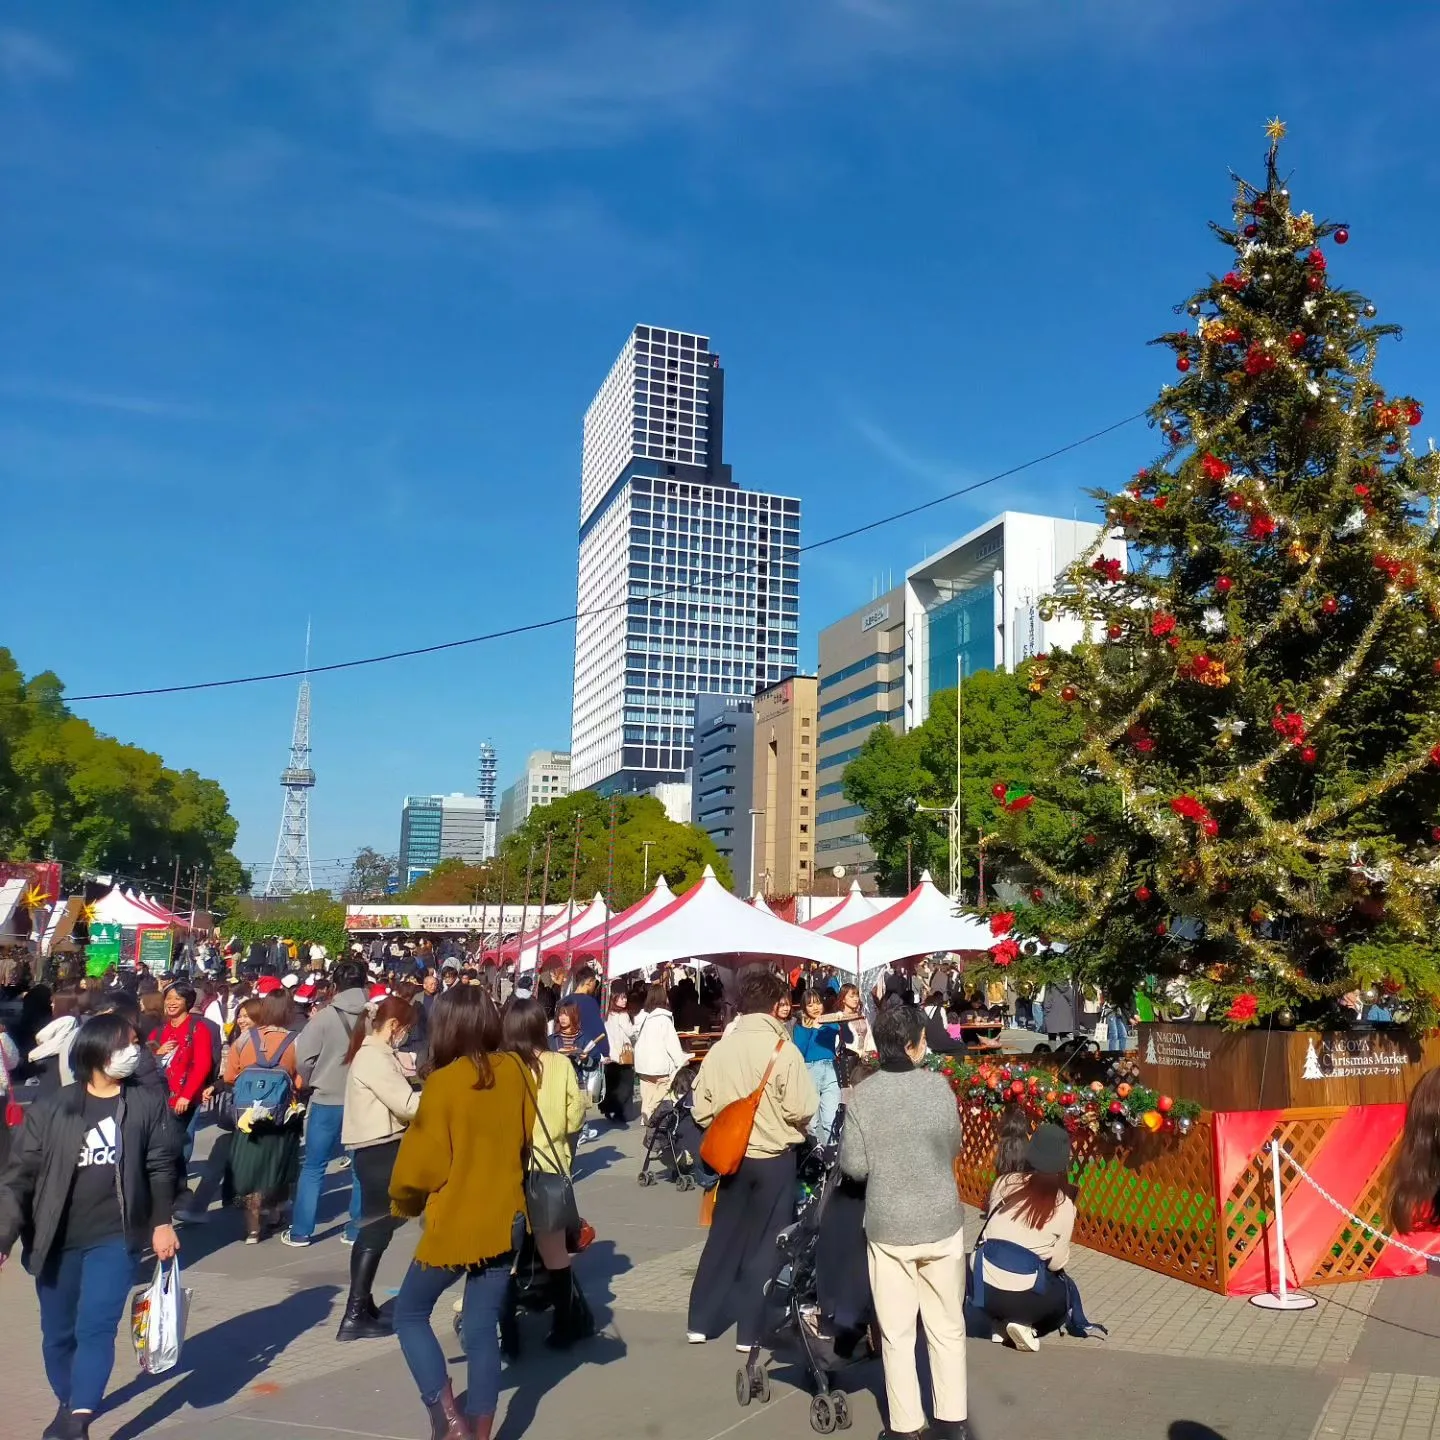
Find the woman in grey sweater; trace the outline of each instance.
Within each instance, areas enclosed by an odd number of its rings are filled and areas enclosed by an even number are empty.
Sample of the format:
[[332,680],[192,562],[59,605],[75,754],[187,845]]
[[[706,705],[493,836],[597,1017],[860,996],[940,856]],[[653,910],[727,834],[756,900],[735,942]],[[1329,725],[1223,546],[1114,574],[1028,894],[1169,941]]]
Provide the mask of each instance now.
[[869,1270],[882,1351],[889,1419],[881,1440],[909,1440],[922,1434],[926,1421],[915,1360],[916,1315],[923,1321],[931,1370],[935,1423],[929,1434],[936,1440],[967,1440],[963,1219],[953,1168],[962,1144],[956,1097],[942,1075],[918,1067],[926,1052],[922,1015],[913,1007],[891,1004],[880,1010],[872,1031],[881,1068],[856,1088],[847,1109],[839,1157],[842,1172],[867,1182],[865,1221]]

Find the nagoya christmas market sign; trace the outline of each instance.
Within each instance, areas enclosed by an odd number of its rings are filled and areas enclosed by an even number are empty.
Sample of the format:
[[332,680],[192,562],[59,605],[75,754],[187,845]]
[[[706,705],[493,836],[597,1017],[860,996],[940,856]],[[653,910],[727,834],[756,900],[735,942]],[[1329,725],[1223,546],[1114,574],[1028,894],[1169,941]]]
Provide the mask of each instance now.
[[118,967],[121,953],[121,927],[118,923],[112,924],[96,922],[89,927],[90,940],[86,950],[86,974],[90,977],[102,976],[110,969]]

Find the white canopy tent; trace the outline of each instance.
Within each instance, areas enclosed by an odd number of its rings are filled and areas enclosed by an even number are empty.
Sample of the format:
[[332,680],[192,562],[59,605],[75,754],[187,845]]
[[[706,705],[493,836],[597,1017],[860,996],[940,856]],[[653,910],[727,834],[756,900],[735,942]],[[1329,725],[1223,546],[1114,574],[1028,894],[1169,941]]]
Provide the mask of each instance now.
[[611,918],[607,926],[602,915],[600,922],[582,932],[578,927],[568,943],[562,934],[557,942],[552,939],[542,948],[546,958],[562,957],[568,952],[572,957],[581,958],[603,955],[608,940],[610,944],[638,924],[670,906],[676,900],[663,874],[658,877],[651,891],[626,909]]
[[877,908],[862,891],[856,878],[840,904],[804,922],[803,928],[822,934],[830,935],[845,927],[875,916],[878,912]]
[[187,928],[183,920],[152,900],[123,891],[117,883],[109,892],[93,903],[92,912],[97,923],[117,924],[124,928],[164,928],[168,926]]
[[756,909],[768,915],[773,915],[774,911],[769,906],[762,894],[756,893],[751,899],[749,903]]
[[519,944],[516,962],[517,973],[533,971],[542,955],[547,955],[557,949],[563,954],[566,947],[576,937],[603,923],[609,912],[603,896],[597,892],[589,903],[572,915],[566,909],[557,919],[546,926],[536,935]]
[[938,890],[927,870],[914,890],[898,905],[831,932],[829,937],[855,950],[860,970],[865,971],[899,960],[935,953],[987,950],[994,941],[987,924],[972,915],[956,914],[952,901]]
[[669,906],[631,928],[616,942],[612,936],[606,971],[611,978],[679,960],[735,955],[810,961],[846,971],[855,969],[855,950],[783,920],[740,899],[722,885],[707,864],[699,882]]

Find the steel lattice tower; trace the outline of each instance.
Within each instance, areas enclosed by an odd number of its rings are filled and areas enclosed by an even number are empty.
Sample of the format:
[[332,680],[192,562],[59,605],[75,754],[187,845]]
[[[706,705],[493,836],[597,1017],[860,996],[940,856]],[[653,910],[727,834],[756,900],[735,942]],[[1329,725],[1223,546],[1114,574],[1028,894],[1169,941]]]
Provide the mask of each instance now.
[[317,782],[311,766],[310,723],[310,687],[308,679],[309,627],[307,623],[305,672],[299,688],[289,762],[280,779],[284,795],[282,815],[275,854],[264,893],[265,898],[279,898],[314,889],[310,860],[308,830],[308,794]]

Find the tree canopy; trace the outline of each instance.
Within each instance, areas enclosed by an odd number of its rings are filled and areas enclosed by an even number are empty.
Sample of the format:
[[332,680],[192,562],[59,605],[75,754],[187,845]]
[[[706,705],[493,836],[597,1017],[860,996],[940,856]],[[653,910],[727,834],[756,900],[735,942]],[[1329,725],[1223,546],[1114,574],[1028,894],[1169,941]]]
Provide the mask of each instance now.
[[[579,854],[574,893],[581,899],[608,892],[611,800],[584,790],[534,809],[523,824],[506,837],[495,860],[485,865],[467,865],[459,861],[444,861],[405,892],[403,903],[423,904],[500,903],[519,903],[524,895],[528,870],[532,903],[539,903],[544,890],[550,902],[569,897],[578,823]],[[676,894],[697,881],[708,863],[725,886],[733,884],[729,866],[707,833],[697,827],[669,820],[659,799],[642,795],[617,798],[612,897],[617,910],[632,903],[643,894],[646,868],[645,845],[649,841],[648,876],[650,886],[661,873]],[[544,871],[547,837],[550,850],[548,886]]]
[[[1069,762],[1082,730],[1079,716],[1052,696],[1031,692],[1029,666],[1014,675],[1001,671],[981,671],[964,680],[959,771],[963,801],[962,841],[966,876],[975,876],[980,839],[1006,827],[1016,811],[1007,812],[994,789],[1001,785],[1017,795],[1043,780],[1046,794],[1026,810],[1033,833],[1059,839],[1073,828],[1065,806],[1085,784]],[[883,726],[869,732],[860,754],[845,767],[844,796],[867,812],[861,826],[877,856],[877,876],[881,890],[892,894],[905,890],[908,869],[915,879],[927,867],[939,878],[948,873],[948,833],[943,816],[917,810],[917,806],[947,807],[954,799],[956,783],[956,690],[934,693],[926,722],[902,736]]]
[[69,867],[115,873],[162,889],[170,883],[177,860],[183,876],[195,870],[209,875],[211,900],[248,889],[249,876],[232,852],[238,828],[221,785],[190,770],[171,770],[157,754],[106,736],[66,707],[60,679],[48,671],[26,679],[10,651],[0,646],[0,853],[15,859],[54,859]]

